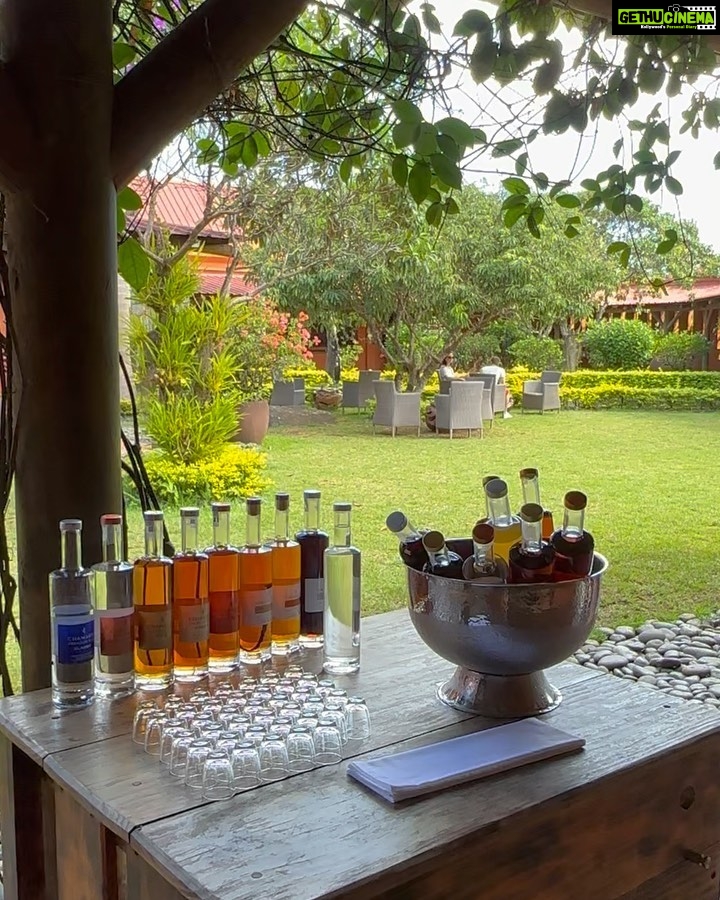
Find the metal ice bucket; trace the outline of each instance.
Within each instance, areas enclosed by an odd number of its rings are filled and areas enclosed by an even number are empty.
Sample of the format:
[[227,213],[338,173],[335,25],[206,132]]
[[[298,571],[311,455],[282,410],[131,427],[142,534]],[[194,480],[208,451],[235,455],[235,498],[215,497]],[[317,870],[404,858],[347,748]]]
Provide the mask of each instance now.
[[[453,676],[438,688],[438,697],[447,704],[463,711],[499,718],[515,718],[542,714],[556,707],[562,701],[560,691],[549,683],[543,670],[565,660],[585,642],[594,625],[599,603],[601,578],[608,566],[607,560],[596,552],[592,574],[579,580],[537,585],[486,585],[435,576],[407,567],[410,618],[420,637],[435,653],[458,666]],[[466,559],[472,551],[471,541],[450,539],[448,546]]]

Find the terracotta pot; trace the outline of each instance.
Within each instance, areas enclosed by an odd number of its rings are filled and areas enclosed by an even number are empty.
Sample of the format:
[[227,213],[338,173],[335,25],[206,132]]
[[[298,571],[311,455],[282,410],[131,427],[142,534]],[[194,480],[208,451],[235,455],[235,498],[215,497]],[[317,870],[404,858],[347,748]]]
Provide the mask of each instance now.
[[241,416],[239,427],[235,437],[235,442],[261,444],[268,431],[270,419],[270,409],[268,400],[255,400],[241,404],[238,410]]
[[319,389],[315,391],[314,398],[314,402],[317,409],[326,410],[336,408],[339,406],[341,399],[341,395],[339,392],[325,389]]

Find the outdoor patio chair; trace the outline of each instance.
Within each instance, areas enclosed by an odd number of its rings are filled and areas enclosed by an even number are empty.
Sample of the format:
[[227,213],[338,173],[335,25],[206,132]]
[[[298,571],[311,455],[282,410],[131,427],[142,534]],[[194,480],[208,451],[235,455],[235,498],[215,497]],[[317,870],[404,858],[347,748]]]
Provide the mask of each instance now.
[[305,385],[304,378],[299,377],[289,380],[278,380],[274,381],[272,393],[270,399],[270,405],[275,406],[304,406],[305,402]]
[[547,410],[555,410],[560,411],[561,407],[559,392],[559,387],[561,379],[561,373],[556,371],[543,371],[540,380],[525,381],[523,385],[522,404],[522,413],[526,410],[536,410],[542,413]]
[[439,378],[439,386],[438,393],[446,395],[449,394],[450,388],[453,382],[453,379],[445,379]]
[[455,430],[467,430],[469,437],[472,430],[479,430],[482,437],[483,431],[483,415],[487,413],[492,420],[491,396],[490,391],[481,381],[470,380],[453,382],[448,395],[440,394],[436,395],[436,426],[438,430],[447,430],[451,439]]
[[373,386],[374,382],[380,379],[381,373],[379,370],[364,370],[359,373],[359,382],[342,381],[342,409],[355,409],[359,410],[363,409],[369,400],[373,399],[374,395],[374,391]]
[[476,380],[483,381],[486,387],[490,387],[492,394],[492,404],[493,416],[499,412],[504,414],[507,410],[507,396],[506,385],[503,383],[498,383],[495,375],[482,373],[474,373],[467,376],[471,380]]
[[373,415],[373,433],[378,425],[391,428],[392,436],[396,435],[396,428],[405,426],[416,428],[418,437],[420,433],[420,393],[403,393],[396,390],[394,382],[377,380],[374,384],[374,390],[376,401],[376,408]]

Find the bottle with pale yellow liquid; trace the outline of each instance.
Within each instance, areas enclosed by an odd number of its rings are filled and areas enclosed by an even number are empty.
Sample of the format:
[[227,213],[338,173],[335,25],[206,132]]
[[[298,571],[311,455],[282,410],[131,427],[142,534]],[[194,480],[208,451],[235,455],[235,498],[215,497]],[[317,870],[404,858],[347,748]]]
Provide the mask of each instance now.
[[507,563],[509,562],[509,552],[511,547],[521,540],[522,534],[521,522],[519,518],[511,513],[507,483],[501,479],[494,479],[485,483],[485,493],[488,506],[488,523],[494,527],[494,555]]
[[543,510],[541,529],[543,540],[549,541],[555,531],[552,512],[544,507],[540,499],[539,480],[538,468],[524,468],[520,470],[520,477],[523,496],[523,505],[534,504],[541,506]]

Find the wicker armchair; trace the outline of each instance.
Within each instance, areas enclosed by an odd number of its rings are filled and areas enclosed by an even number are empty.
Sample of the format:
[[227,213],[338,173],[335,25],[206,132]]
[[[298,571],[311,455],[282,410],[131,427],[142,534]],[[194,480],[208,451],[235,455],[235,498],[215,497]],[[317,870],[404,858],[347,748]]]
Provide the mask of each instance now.
[[391,428],[392,437],[396,435],[396,428],[405,426],[416,428],[418,437],[420,433],[420,393],[403,393],[396,390],[394,382],[376,380],[374,384],[374,390],[376,401],[376,408],[373,415],[373,433],[378,425]]
[[438,430],[447,430],[452,440],[454,430],[467,430],[469,437],[472,430],[479,430],[482,437],[483,431],[483,418],[485,413],[492,421],[491,392],[482,382],[473,380],[453,382],[450,388],[449,394],[437,394],[436,399],[436,426]]
[[299,377],[291,380],[278,380],[274,381],[272,393],[270,399],[270,405],[277,406],[304,406],[305,402],[305,385],[304,378]]
[[373,383],[380,379],[381,373],[377,370],[364,370],[359,373],[359,382],[342,381],[342,405],[343,411],[346,409],[355,409],[359,410],[363,409],[369,400],[373,399],[374,395]]
[[541,413],[547,410],[555,410],[560,411],[561,407],[559,392],[559,387],[561,379],[561,373],[556,371],[543,371],[540,380],[525,381],[523,385],[522,404],[522,411],[529,410],[535,410]]
[[473,373],[468,376],[468,380],[483,382],[486,389],[490,391],[490,400],[491,414],[486,416],[486,409],[483,413],[483,419],[491,421],[491,428],[494,424],[494,415],[498,412],[506,412],[506,392],[505,385],[497,382],[496,376],[492,374],[478,373]]

